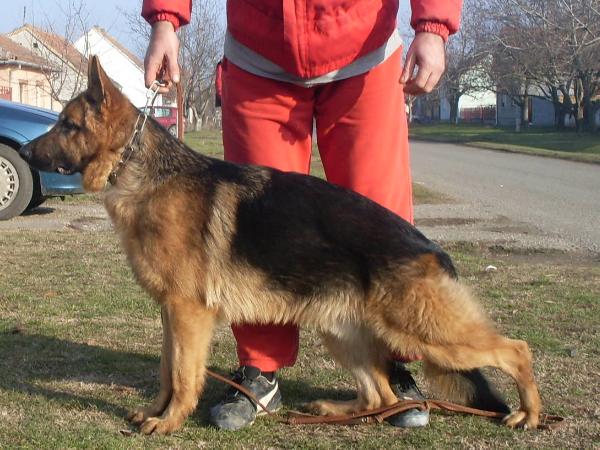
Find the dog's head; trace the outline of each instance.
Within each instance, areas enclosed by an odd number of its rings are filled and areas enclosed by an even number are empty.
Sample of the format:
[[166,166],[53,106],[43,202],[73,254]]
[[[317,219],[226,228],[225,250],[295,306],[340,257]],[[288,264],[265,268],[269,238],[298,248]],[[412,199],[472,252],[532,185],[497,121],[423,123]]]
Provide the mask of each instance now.
[[90,60],[88,68],[88,88],[69,102],[62,111],[54,127],[22,148],[20,152],[21,156],[37,169],[45,171],[54,171],[64,174],[78,172],[82,173],[84,188],[89,191],[97,191],[103,189],[110,173],[117,163],[121,151],[133,132],[133,126],[138,112],[128,100],[111,81],[102,68],[97,57],[93,56]]

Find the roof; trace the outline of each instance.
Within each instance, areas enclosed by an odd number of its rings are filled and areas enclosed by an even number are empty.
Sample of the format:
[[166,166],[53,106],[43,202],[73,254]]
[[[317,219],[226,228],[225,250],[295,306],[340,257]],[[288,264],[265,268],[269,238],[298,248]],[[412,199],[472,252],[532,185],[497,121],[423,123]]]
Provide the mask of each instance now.
[[13,61],[16,63],[28,63],[42,67],[46,65],[46,61],[23,46],[0,34],[0,61]]
[[144,65],[142,60],[132,52],[121,44],[119,41],[109,34],[106,30],[101,27],[96,25],[92,27],[90,31],[93,30],[97,31],[100,34],[116,48],[119,50],[127,57],[137,66],[142,70],[144,70]]
[[65,60],[74,67],[78,69],[87,67],[87,58],[83,55],[66,39],[54,33],[40,29],[30,24],[26,24],[8,33],[9,37],[22,31],[27,31],[40,41],[47,47],[56,53],[60,58]]

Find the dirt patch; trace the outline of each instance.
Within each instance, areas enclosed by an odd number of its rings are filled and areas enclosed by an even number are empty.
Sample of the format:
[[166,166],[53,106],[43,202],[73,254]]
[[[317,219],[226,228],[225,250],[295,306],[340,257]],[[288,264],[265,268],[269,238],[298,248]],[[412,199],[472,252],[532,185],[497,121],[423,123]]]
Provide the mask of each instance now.
[[77,231],[97,231],[97,230],[110,228],[110,224],[107,220],[107,217],[93,216],[83,216],[75,219],[67,224],[67,227],[73,229]]
[[567,267],[588,267],[600,264],[600,254],[582,251],[566,251],[558,249],[548,248],[535,248],[531,247],[525,248],[515,246],[513,241],[475,241],[471,242],[463,241],[448,241],[442,243],[444,249],[450,252],[475,252],[485,258],[493,258],[502,261],[514,263],[543,264],[548,266]]
[[86,201],[78,203],[61,202],[60,200],[52,200],[43,206],[34,209],[19,217],[6,221],[0,221],[0,231],[16,231],[35,230],[58,231],[62,230],[89,231],[107,230],[111,228],[110,221],[103,205],[98,201]]
[[477,219],[468,218],[452,217],[443,218],[428,218],[416,219],[415,223],[419,228],[420,226],[427,227],[448,226],[471,225],[481,222],[483,220]]

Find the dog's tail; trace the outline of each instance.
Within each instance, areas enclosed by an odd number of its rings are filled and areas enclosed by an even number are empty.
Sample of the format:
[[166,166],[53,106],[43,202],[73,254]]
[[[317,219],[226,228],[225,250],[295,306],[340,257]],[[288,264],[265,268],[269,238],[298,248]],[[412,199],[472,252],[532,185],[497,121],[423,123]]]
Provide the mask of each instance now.
[[503,397],[493,386],[481,371],[478,369],[467,371],[450,371],[434,364],[429,361],[424,361],[424,367],[425,375],[436,398],[453,402],[479,409],[509,414],[510,409]]

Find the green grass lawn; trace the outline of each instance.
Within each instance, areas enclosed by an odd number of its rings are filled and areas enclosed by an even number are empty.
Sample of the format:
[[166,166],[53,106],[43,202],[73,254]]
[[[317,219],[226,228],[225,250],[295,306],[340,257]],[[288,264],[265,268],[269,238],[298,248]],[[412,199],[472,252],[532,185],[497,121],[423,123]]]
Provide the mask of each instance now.
[[493,149],[560,157],[585,161],[600,162],[600,133],[583,133],[579,134],[573,131],[558,132],[551,129],[532,129],[518,133],[511,130],[487,126],[460,124],[462,125],[437,124],[435,125],[414,125],[410,127],[410,137],[414,138],[441,142],[462,143]]
[[[0,422],[0,448],[107,448],[228,448],[490,448],[590,448],[598,444],[599,430],[597,395],[600,366],[600,269],[597,265],[565,263],[550,257],[542,263],[489,252],[468,246],[453,246],[451,250],[464,280],[472,286],[501,330],[511,336],[528,340],[534,352],[536,372],[546,411],[566,415],[568,424],[557,431],[512,431],[482,418],[433,414],[430,426],[416,430],[402,430],[386,425],[345,427],[341,426],[287,426],[262,418],[252,428],[238,432],[220,432],[207,425],[208,407],[219,399],[226,387],[210,380],[198,409],[179,432],[167,437],[124,436],[119,431],[132,429],[123,418],[129,408],[149,402],[158,390],[158,371],[161,336],[159,309],[135,283],[113,232],[60,231],[56,232],[1,232],[0,259],[10,268],[0,280]],[[285,408],[298,409],[304,402],[323,397],[351,398],[352,383],[323,350],[315,333],[303,330],[300,356],[295,366],[280,372]],[[212,344],[211,368],[225,375],[235,367],[234,343],[227,327],[220,327]],[[504,375],[491,374],[514,406],[516,399],[515,388]],[[491,263],[500,269],[491,275],[482,268]],[[419,364],[412,365],[422,386]]]
[[[599,262],[559,253],[537,254],[512,253],[505,249],[457,243],[447,245],[464,281],[470,285],[503,334],[529,341],[534,354],[535,370],[546,412],[567,416],[567,425],[555,431],[513,431],[485,419],[433,413],[429,427],[407,431],[386,425],[366,426],[288,426],[266,419],[258,420],[251,428],[237,432],[221,432],[207,426],[208,408],[220,399],[227,387],[210,380],[196,412],[187,420],[181,430],[169,436],[140,436],[124,419],[127,410],[150,401],[157,392],[161,331],[159,308],[136,284],[114,232],[71,229],[60,231],[0,231],[0,258],[4,269],[0,284],[0,448],[61,449],[69,448],[136,449],[258,448],[263,449],[296,448],[308,449],[351,448],[593,448],[600,445],[600,411],[597,401],[600,371],[600,271]],[[319,398],[351,399],[353,384],[324,351],[315,332],[303,330],[299,357],[294,367],[280,371],[285,409],[299,409],[303,403]],[[225,376],[236,367],[234,342],[228,327],[222,326],[215,333],[209,367]],[[217,157],[222,155],[219,132],[188,133],[186,139],[193,147]],[[503,374],[489,373],[514,406],[517,398],[514,386]],[[431,203],[446,201],[439,194],[418,190],[422,202]],[[410,367],[426,391],[418,363]],[[491,263],[499,269],[491,274],[482,269]],[[82,201],[95,203],[100,199],[91,195]],[[134,430],[133,434],[122,435],[121,430]],[[317,157],[312,158],[318,172]]]

